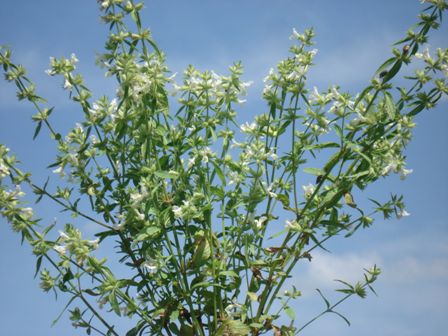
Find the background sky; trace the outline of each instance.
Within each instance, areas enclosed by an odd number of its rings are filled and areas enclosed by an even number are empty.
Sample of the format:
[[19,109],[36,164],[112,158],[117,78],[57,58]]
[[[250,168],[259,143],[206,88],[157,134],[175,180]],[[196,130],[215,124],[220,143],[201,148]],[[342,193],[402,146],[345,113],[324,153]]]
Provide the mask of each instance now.
[[[370,195],[385,200],[391,192],[404,194],[410,216],[399,220],[377,221],[373,228],[358,233],[350,239],[336,238],[328,246],[333,253],[317,252],[310,264],[304,264],[292,281],[304,293],[295,306],[299,322],[306,321],[325,307],[313,289],[320,288],[332,298],[331,290],[337,287],[333,279],[361,280],[362,270],[376,264],[384,270],[375,287],[379,296],[369,295],[366,300],[353,298],[339,309],[353,322],[350,328],[337,316],[326,316],[304,331],[303,335],[390,336],[444,335],[447,329],[448,295],[448,181],[446,177],[448,134],[448,102],[446,98],[435,109],[419,115],[413,140],[407,150],[408,166],[415,171],[404,182],[395,177],[380,182],[369,190]],[[202,70],[211,69],[222,73],[234,61],[241,60],[245,68],[244,80],[255,80],[240,116],[241,122],[250,121],[255,115],[266,111],[261,99],[262,79],[279,60],[287,56],[292,28],[302,31],[311,26],[315,28],[318,54],[309,76],[309,85],[324,89],[333,84],[341,85],[342,91],[359,92],[365,86],[378,66],[390,55],[391,45],[403,36],[423,7],[417,0],[336,1],[284,0],[170,1],[148,0],[143,15],[143,23],[150,28],[159,47],[166,52],[170,69],[180,73],[190,63]],[[14,53],[14,60],[28,68],[29,75],[38,85],[38,93],[56,107],[53,120],[63,130],[73,126],[82,116],[76,105],[67,99],[60,78],[51,78],[45,75],[50,56],[68,56],[74,51],[80,60],[79,71],[84,74],[87,84],[98,95],[114,93],[114,82],[105,79],[101,69],[95,68],[95,54],[102,51],[108,28],[99,21],[96,1],[89,0],[65,1],[60,0],[14,1],[1,0],[0,25],[0,43],[10,46]],[[35,261],[28,246],[20,246],[20,237],[11,231],[8,224],[2,219],[0,225],[0,335],[82,335],[81,331],[72,329],[66,315],[54,328],[50,325],[65,304],[64,296],[55,303],[53,294],[42,293],[33,277]],[[34,171],[37,181],[43,181],[51,172],[43,168],[52,162],[53,145],[44,134],[32,142],[33,126],[30,117],[34,112],[28,103],[17,103],[13,85],[0,81],[0,142],[5,144],[23,161],[23,169]],[[447,23],[430,40],[430,46],[447,48]],[[61,214],[44,202],[37,210],[39,215],[49,221]],[[88,224],[82,224],[84,229],[89,233]]]

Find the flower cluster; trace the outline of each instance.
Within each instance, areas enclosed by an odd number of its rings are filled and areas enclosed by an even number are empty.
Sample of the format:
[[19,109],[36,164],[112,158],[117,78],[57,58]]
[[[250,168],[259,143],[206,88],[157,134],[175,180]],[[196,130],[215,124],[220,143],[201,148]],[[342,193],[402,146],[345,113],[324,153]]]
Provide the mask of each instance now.
[[[78,264],[82,265],[85,260],[89,257],[91,252],[97,249],[99,244],[99,239],[91,240],[84,240],[82,239],[80,230],[75,228],[72,225],[68,224],[65,227],[65,231],[59,231],[59,237],[56,244],[52,247],[61,257],[65,257],[67,253],[68,254],[74,257]],[[68,259],[62,258],[62,262],[65,268],[69,266]]]

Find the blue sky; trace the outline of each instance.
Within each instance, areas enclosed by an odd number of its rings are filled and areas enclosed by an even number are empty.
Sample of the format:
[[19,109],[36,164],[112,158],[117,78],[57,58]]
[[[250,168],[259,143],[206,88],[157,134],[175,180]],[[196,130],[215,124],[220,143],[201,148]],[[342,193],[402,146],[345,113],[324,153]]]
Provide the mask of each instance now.
[[[413,140],[407,149],[408,166],[415,171],[404,182],[394,177],[381,181],[369,190],[370,195],[384,200],[391,192],[404,194],[408,210],[412,215],[401,220],[379,221],[371,229],[360,232],[350,239],[336,238],[328,245],[332,253],[316,252],[312,263],[303,265],[293,280],[304,295],[296,304],[297,314],[304,321],[324,307],[313,288],[319,287],[331,296],[335,278],[357,280],[362,276],[362,269],[376,264],[384,270],[376,286],[378,297],[371,295],[365,300],[352,299],[340,309],[352,322],[351,328],[335,316],[327,316],[305,331],[302,335],[358,335],[411,336],[444,334],[448,309],[448,181],[446,177],[448,134],[448,101],[446,97],[437,108],[419,115]],[[390,54],[391,47],[415,21],[421,6],[418,0],[335,1],[329,0],[314,1],[294,0],[271,1],[263,0],[192,1],[170,0],[147,0],[143,21],[151,30],[160,48],[166,52],[172,72],[180,72],[190,63],[202,70],[211,69],[222,73],[234,61],[242,60],[245,70],[244,79],[255,81],[240,115],[241,122],[250,120],[265,108],[260,98],[263,78],[271,67],[287,55],[292,27],[300,31],[312,26],[316,33],[316,47],[319,51],[309,77],[309,85],[324,89],[333,84],[340,84],[344,91],[358,92],[366,85],[376,69]],[[74,51],[80,60],[79,69],[94,92],[112,94],[115,83],[105,79],[102,70],[95,68],[95,54],[102,51],[107,29],[99,20],[96,2],[91,0],[66,1],[43,0],[17,2],[3,1],[0,16],[0,43],[11,47],[16,61],[22,63],[38,86],[38,92],[56,106],[54,120],[63,130],[70,127],[82,117],[76,106],[67,99],[60,78],[51,78],[45,75],[50,56],[68,56]],[[34,260],[29,248],[20,246],[20,238],[11,232],[5,220],[0,220],[0,335],[75,335],[82,333],[71,328],[68,318],[64,318],[54,327],[49,326],[65,303],[62,296],[55,304],[53,295],[43,293],[38,287],[38,281],[32,279],[34,272]],[[50,172],[42,169],[52,161],[53,145],[44,135],[32,142],[33,125],[29,117],[34,113],[28,104],[16,102],[13,85],[0,81],[0,143],[5,143],[22,160],[24,169],[34,171],[37,179],[43,181]],[[447,22],[435,35],[429,45],[447,47]],[[37,210],[49,221],[61,215],[45,203]]]

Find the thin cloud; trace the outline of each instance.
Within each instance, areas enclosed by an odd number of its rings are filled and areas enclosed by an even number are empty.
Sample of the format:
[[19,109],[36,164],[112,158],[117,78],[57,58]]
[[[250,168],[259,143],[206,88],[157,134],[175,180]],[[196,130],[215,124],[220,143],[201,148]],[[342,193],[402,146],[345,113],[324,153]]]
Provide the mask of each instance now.
[[344,85],[351,85],[361,83],[368,83],[374,72],[381,63],[391,56],[390,47],[391,41],[389,35],[384,34],[373,39],[367,40],[353,40],[348,44],[339,47],[328,52],[324,49],[320,50],[315,60],[315,65],[310,72],[310,79],[318,83],[322,83],[325,87],[335,84]]
[[318,251],[312,254],[312,262],[305,261],[302,265],[299,265],[298,270],[289,284],[297,287],[306,296],[311,295],[315,295],[315,288],[328,291],[343,287],[343,285],[334,280],[341,280],[353,284],[364,279],[363,274],[365,273],[365,269],[369,269],[375,265],[382,265],[383,259],[374,251],[366,253],[356,253],[332,254]]

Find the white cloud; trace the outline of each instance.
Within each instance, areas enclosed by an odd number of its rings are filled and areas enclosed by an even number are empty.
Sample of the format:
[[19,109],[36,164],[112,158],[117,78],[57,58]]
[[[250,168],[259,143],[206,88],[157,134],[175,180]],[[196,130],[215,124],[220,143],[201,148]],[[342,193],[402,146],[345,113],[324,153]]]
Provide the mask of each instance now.
[[434,243],[427,246],[422,250],[420,242],[420,236],[414,235],[385,242],[372,248],[339,254],[332,254],[320,251],[312,253],[312,262],[304,261],[298,265],[299,272],[296,276],[296,285],[304,290],[319,288],[327,289],[336,287],[334,280],[339,279],[352,283],[363,279],[364,270],[376,265],[383,270],[378,282],[386,286],[394,286],[398,283],[402,285],[418,286],[424,281],[448,281],[448,255],[446,245],[434,239]]
[[389,48],[390,42],[390,38],[387,33],[368,40],[352,40],[336,49],[330,50],[321,49],[315,60],[316,65],[310,70],[310,79],[319,83],[329,86],[333,84],[346,85],[355,84],[362,82],[367,84],[373,75],[375,70],[391,55]]
[[351,283],[355,283],[364,279],[363,275],[366,271],[363,269],[368,269],[375,265],[379,265],[383,263],[381,257],[374,251],[367,253],[346,253],[337,255],[318,251],[312,254],[312,261],[309,263],[305,261],[299,267],[300,270],[296,276],[290,283],[294,285],[303,292],[304,295],[313,294],[316,288],[324,290],[342,288],[343,285],[334,281],[337,279]]
[[443,280],[448,281],[448,258],[438,258],[429,260],[425,259],[421,259],[411,256],[409,257],[400,258],[386,263],[384,269],[384,279],[389,283],[398,283],[402,285],[405,283],[417,285],[423,281],[434,281]]

